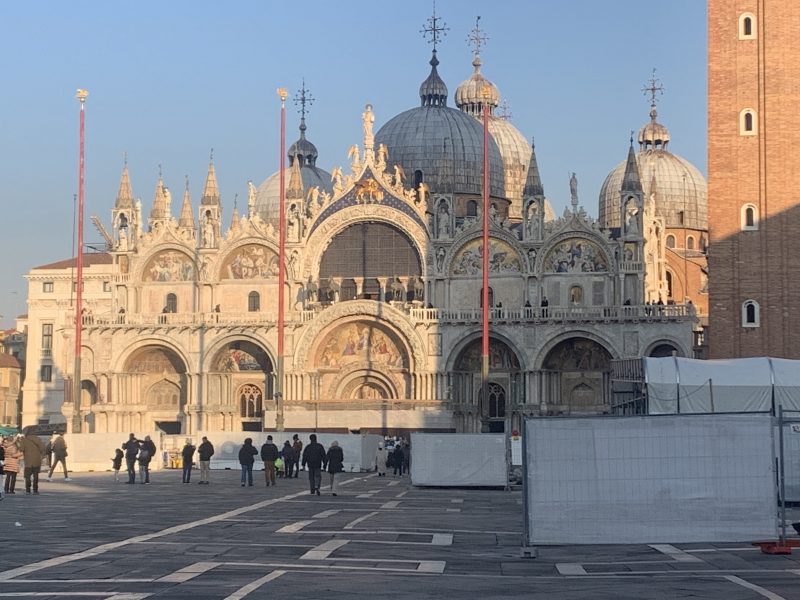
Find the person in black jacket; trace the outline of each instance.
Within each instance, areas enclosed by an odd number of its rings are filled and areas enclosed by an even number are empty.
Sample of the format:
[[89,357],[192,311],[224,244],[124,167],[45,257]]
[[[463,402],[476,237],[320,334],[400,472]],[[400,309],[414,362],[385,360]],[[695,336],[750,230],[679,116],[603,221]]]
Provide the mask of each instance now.
[[285,478],[291,477],[294,470],[294,466],[296,463],[294,450],[289,440],[286,440],[282,449],[281,453],[284,463],[284,468]]
[[119,483],[119,474],[124,456],[122,449],[118,448],[115,451],[115,455],[112,459],[112,465],[114,473],[114,479],[115,483]]
[[392,455],[393,475],[396,477],[399,471],[401,477],[403,476],[404,462],[404,452],[402,446],[402,442],[397,442],[394,449]]
[[325,461],[327,465],[327,469],[330,475],[330,482],[331,492],[333,496],[337,496],[338,480],[337,474],[344,472],[343,459],[344,459],[342,447],[339,447],[338,441],[333,441],[327,453]]
[[276,483],[275,462],[280,456],[277,446],[273,443],[273,439],[271,435],[268,435],[266,443],[262,445],[260,453],[261,458],[264,464],[266,485],[268,488],[272,483],[273,487]]
[[315,434],[309,435],[310,443],[304,448],[302,456],[302,467],[308,466],[310,490],[312,494],[320,495],[321,476],[321,472],[326,460],[326,453],[324,448],[321,444],[317,443],[317,438]]
[[150,476],[149,465],[151,460],[155,457],[157,450],[155,445],[148,434],[140,444],[140,448],[138,457],[139,467],[140,483],[150,485]]
[[210,468],[210,460],[214,453],[214,448],[208,438],[204,436],[201,443],[198,448],[198,455],[200,471],[200,479],[199,484],[209,484]]
[[182,455],[182,465],[183,469],[182,476],[182,482],[186,484],[190,483],[191,473],[194,462],[193,459],[196,449],[196,447],[191,443],[191,439],[187,438],[181,453]]
[[246,482],[251,488],[253,485],[253,472],[254,458],[258,453],[252,442],[252,438],[246,438],[242,447],[239,452],[239,460],[242,472],[241,477],[241,486],[244,487]]
[[125,451],[125,456],[128,475],[128,479],[127,484],[135,484],[136,474],[135,469],[136,461],[139,450],[139,442],[133,433],[130,433],[128,441],[122,444],[122,447]]

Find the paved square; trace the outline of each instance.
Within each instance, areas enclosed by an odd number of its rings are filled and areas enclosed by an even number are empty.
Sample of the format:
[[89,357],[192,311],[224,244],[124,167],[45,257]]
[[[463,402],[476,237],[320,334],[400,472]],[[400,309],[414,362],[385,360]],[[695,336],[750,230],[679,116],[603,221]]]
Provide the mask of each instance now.
[[77,474],[72,482],[43,482],[39,497],[17,493],[0,503],[0,598],[100,598],[110,600],[157,598],[204,600],[275,598],[569,598],[616,599],[702,598],[791,600],[800,597],[800,550],[792,556],[766,556],[746,543],[633,546],[564,546],[540,548],[539,558],[525,559],[520,556],[522,513],[520,491],[411,488],[408,479],[378,478],[371,474],[347,475],[338,495],[310,496],[304,475],[266,489],[259,472],[254,487],[240,488],[237,471],[214,471],[211,485],[180,484],[180,471],[156,472],[151,486],[115,484],[110,474]]

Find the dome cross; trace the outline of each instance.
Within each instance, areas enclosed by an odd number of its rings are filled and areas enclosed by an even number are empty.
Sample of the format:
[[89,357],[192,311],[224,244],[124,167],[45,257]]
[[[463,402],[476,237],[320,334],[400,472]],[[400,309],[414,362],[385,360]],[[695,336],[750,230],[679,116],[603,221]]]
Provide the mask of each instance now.
[[656,76],[656,69],[653,67],[650,78],[647,83],[648,85],[641,89],[645,96],[650,95],[651,106],[655,107],[658,101],[658,96],[663,94],[665,89],[661,81]]
[[436,4],[434,0],[433,5],[433,12],[432,16],[428,18],[424,26],[420,31],[424,38],[428,39],[428,43],[433,44],[433,51],[436,52],[437,45],[449,30],[442,18],[437,15],[436,10]]
[[312,106],[315,100],[308,89],[305,86],[304,78],[303,77],[301,87],[295,95],[293,99],[295,106],[298,106],[298,111],[301,115],[301,119],[304,119],[307,113],[310,112],[310,106]]
[[480,27],[480,21],[481,17],[477,15],[474,29],[470,31],[467,37],[467,41],[469,45],[473,46],[473,52],[475,56],[479,56],[481,48],[490,39]]

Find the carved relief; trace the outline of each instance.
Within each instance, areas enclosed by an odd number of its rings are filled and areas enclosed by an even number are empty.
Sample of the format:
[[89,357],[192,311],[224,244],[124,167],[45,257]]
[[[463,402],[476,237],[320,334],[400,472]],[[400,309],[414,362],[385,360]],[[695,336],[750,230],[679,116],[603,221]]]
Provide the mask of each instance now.
[[328,368],[343,368],[355,363],[366,363],[370,365],[394,368],[402,368],[406,366],[404,354],[390,336],[385,333],[382,329],[366,322],[351,322],[338,327],[328,334],[319,346],[315,362],[319,367]]
[[559,243],[549,251],[544,261],[543,268],[545,272],[560,273],[571,273],[604,272],[608,271],[608,263],[604,252],[593,242],[584,238],[569,238]]
[[230,254],[223,265],[220,275],[220,279],[263,279],[278,275],[278,257],[272,250],[264,246],[256,244],[249,244],[239,248]]
[[191,258],[182,252],[174,250],[165,250],[155,255],[147,264],[143,271],[143,280],[151,282],[167,282],[190,281],[194,280],[195,276],[195,271],[194,264]]
[[[507,242],[492,238],[489,244],[489,271],[496,273],[518,273],[522,271],[521,260],[515,249]],[[451,264],[451,274],[456,275],[476,275],[482,272],[483,244],[481,239],[474,239],[463,246],[455,256]]]

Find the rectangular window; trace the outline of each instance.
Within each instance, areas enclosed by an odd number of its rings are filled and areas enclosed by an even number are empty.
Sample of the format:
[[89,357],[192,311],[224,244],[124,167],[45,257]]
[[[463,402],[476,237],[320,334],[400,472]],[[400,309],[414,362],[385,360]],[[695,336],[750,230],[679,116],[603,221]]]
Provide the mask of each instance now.
[[596,306],[601,306],[605,304],[605,294],[604,296],[605,288],[604,281],[592,281],[592,304]]
[[52,350],[53,330],[53,324],[47,323],[42,325],[42,350]]
[[54,283],[51,281],[46,281],[44,282],[43,283],[43,293],[53,293],[54,289]]
[[111,285],[110,281],[104,281],[103,284],[103,291],[106,292],[111,292]]
[[41,365],[40,372],[40,380],[43,382],[52,382],[52,365]]
[[[73,281],[72,284],[72,290],[73,292],[77,292],[78,286],[77,281]],[[82,291],[85,291],[85,288],[82,284]]]

